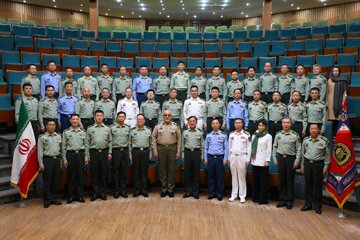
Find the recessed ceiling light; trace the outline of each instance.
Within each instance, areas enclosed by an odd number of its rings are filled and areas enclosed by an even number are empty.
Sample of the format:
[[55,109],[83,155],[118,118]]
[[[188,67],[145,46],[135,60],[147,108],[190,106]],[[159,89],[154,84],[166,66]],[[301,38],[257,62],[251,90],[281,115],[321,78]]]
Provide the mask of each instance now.
[[81,12],[84,10],[80,9],[80,13]]
[[183,0],[181,0],[180,3],[183,3]]
[[144,3],[140,3],[140,6],[143,7],[144,5]]
[[181,5],[184,6],[184,4]]
[[116,0],[116,2],[121,2],[123,0]]
[[186,15],[188,15],[188,12],[186,12]]
[[197,16],[195,15],[192,17],[197,18]]
[[326,0],[320,0],[320,2],[326,2]]
[[301,7],[297,7],[297,10],[301,9],[299,8]]
[[121,6],[123,6],[122,2],[120,5]]
[[146,11],[146,8],[144,7],[141,8],[142,11]]
[[110,9],[107,10],[110,11]]
[[223,18],[223,15],[219,16],[222,18]]
[[56,2],[56,0],[53,0],[53,2]]
[[292,6],[294,6],[293,2],[291,5]]
[[133,15],[134,13],[135,12],[130,13]]
[[108,16],[108,13],[105,13],[106,16]]
[[251,3],[246,3],[246,6],[249,6],[250,4]]
[[159,12],[159,15],[163,14],[161,13],[163,12]]
[[328,4],[324,3],[324,7],[325,6]]
[[185,10],[185,8],[182,8],[182,10]]
[[167,18],[170,18],[170,15],[167,15]]
[[162,8],[163,11],[165,11],[165,8]]
[[242,16],[244,13],[245,12],[241,12]]
[[161,4],[161,6],[164,6],[164,4]]
[[80,4],[80,6],[83,6],[83,4]]
[[224,7],[220,8],[223,10],[224,10]]
[[215,15],[217,13],[213,12],[212,14]]
[[121,18],[124,18],[124,16],[121,16]]
[[23,0],[23,3],[26,3],[26,0]]
[[202,6],[201,10],[205,10],[204,6],[203,8]]
[[57,8],[56,4],[55,6],[54,4],[54,8]]
[[160,4],[161,3],[164,1],[160,0]]
[[248,15],[244,16],[247,18],[248,18]]
[[143,16],[139,15],[139,19],[140,18]]

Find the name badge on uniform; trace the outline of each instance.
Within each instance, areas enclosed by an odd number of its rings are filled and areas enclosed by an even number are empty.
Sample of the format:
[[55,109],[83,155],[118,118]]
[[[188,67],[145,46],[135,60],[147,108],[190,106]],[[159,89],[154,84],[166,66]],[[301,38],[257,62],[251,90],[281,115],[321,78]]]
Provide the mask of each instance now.
[[318,149],[323,149],[324,148],[324,144],[320,142],[319,143],[318,142],[316,146],[317,148]]
[[134,107],[136,105],[134,101],[132,104]]
[[57,142],[61,142],[61,136],[57,136],[56,138]]
[[221,136],[219,136],[218,139],[219,141],[223,141],[225,139]]
[[295,137],[294,136],[290,136],[289,139],[289,140],[293,142],[294,140],[295,142]]

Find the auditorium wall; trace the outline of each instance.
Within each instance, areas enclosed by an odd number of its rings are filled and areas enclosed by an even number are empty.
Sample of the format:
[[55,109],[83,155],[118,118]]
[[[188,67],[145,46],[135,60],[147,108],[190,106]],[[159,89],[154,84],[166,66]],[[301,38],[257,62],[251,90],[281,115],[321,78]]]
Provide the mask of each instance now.
[[[61,24],[65,22],[70,23],[73,25],[78,24],[89,23],[89,17],[88,13],[77,12],[68,10],[57,9],[38,6],[27,4],[18,3],[7,1],[0,0],[0,17],[6,20],[12,19],[16,19],[20,21],[32,21],[36,24],[43,25],[47,25],[48,22],[57,22]],[[141,26],[145,31],[145,19],[122,19],[110,17],[103,16],[99,16],[99,26]]]
[[[360,1],[346,4],[317,8],[309,9],[277,14],[272,14],[272,23],[283,23],[284,26],[288,26],[292,22],[304,23],[305,22],[317,22],[321,20],[327,20],[330,24],[334,23],[336,19],[343,19],[348,20],[360,17]],[[244,19],[232,19],[232,25],[239,25],[244,26],[262,24],[262,16],[250,18]]]

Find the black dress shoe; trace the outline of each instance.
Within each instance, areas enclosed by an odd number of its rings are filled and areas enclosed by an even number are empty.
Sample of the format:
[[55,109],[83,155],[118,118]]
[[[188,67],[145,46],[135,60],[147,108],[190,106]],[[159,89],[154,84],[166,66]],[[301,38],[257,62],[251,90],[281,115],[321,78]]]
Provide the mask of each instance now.
[[128,198],[128,194],[126,192],[122,192],[121,194],[120,192],[120,196],[124,198]]
[[316,214],[321,214],[322,213],[322,209],[320,207],[315,209]]
[[255,203],[258,203],[260,201],[257,199],[253,199],[251,200]]
[[104,194],[103,196],[102,194],[100,198],[104,201],[108,200],[107,199],[107,196]]
[[277,203],[276,207],[279,208],[286,206],[288,205],[284,202],[281,201]]
[[117,199],[119,198],[119,194],[118,193],[114,193],[113,196],[116,200]]
[[86,200],[82,197],[80,197],[75,200],[81,203],[84,203],[85,201]]
[[166,192],[161,192],[160,196],[161,198],[165,198],[167,194]]
[[139,196],[141,194],[139,192],[135,192],[134,194],[133,192],[133,196],[134,198]]
[[293,207],[293,202],[287,202],[286,205],[287,210],[288,209],[292,209]]
[[71,199],[70,197],[67,201],[67,204],[71,204],[73,201],[72,197]]
[[222,201],[223,199],[223,197],[221,196],[219,196],[217,197],[218,201]]
[[209,195],[208,198],[210,200],[216,197],[213,195]]
[[261,205],[268,204],[268,201],[259,201],[259,205]]
[[48,202],[46,203],[44,203],[44,208],[48,208],[50,205],[50,203]]
[[196,199],[199,199],[199,194],[195,194],[192,196]]
[[97,197],[97,195],[93,194],[90,199],[91,202],[95,201]]
[[192,194],[190,193],[185,193],[183,196],[183,198],[188,198],[192,196]]
[[143,192],[142,195],[146,198],[149,196],[147,192]]
[[312,207],[305,205],[299,210],[302,211],[307,211],[312,210]]
[[174,198],[174,193],[173,192],[169,192],[168,195],[170,198]]
[[57,200],[53,200],[52,202],[51,200],[51,204],[56,205],[62,205],[62,202]]

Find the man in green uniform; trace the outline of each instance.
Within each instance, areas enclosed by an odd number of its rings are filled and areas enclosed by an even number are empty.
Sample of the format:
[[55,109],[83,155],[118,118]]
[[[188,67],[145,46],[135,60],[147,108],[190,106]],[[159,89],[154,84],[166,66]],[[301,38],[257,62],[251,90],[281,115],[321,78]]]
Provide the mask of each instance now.
[[290,97],[291,93],[294,89],[294,87],[295,81],[293,76],[289,74],[289,68],[287,64],[283,64],[281,67],[281,76],[278,77],[278,89],[281,94],[281,102],[285,104],[289,104],[290,100]]
[[218,87],[220,92],[219,93],[219,98],[223,99],[224,103],[226,101],[227,93],[227,88],[226,84],[225,79],[220,76],[221,72],[221,70],[219,66],[214,66],[212,70],[213,76],[207,80],[206,85],[206,100],[210,100],[211,90],[214,87]]
[[155,98],[158,103],[159,101],[161,108],[163,103],[163,102],[169,99],[168,95],[170,88],[170,79],[167,75],[167,69],[165,66],[161,66],[159,69],[159,77],[155,78],[153,82],[153,87],[155,91],[156,96]]
[[97,110],[95,113],[95,124],[88,128],[86,134],[86,148],[87,157],[88,161],[91,161],[91,167],[93,188],[93,192],[90,201],[95,201],[99,197],[103,200],[107,200],[106,193],[106,183],[108,168],[108,163],[112,158],[112,137],[110,128],[103,123],[104,115],[103,111]]
[[[320,97],[319,99],[323,102],[325,102],[326,95],[327,81],[326,77],[324,77],[321,73],[321,66],[318,64],[314,64],[313,67],[313,77],[309,80],[308,89],[309,90],[313,88],[318,88],[320,91]],[[311,99],[308,95],[308,98],[306,98],[307,101],[311,101]],[[309,92],[308,90],[307,92]]]
[[[307,103],[306,105],[308,120],[308,128],[309,128],[311,123],[315,123],[319,125],[321,135],[324,135],[327,118],[327,111],[326,106],[323,102],[319,100],[319,89],[317,88],[312,88],[310,91],[310,96],[312,100],[312,101]],[[309,134],[309,129],[308,131]]]
[[244,91],[243,98],[246,103],[253,101],[253,97],[252,96],[254,91],[256,90],[260,90],[260,86],[261,82],[260,81],[255,75],[255,68],[253,67],[249,67],[248,70],[248,77],[243,81],[244,87]]
[[220,99],[219,96],[219,88],[217,87],[213,87],[211,91],[211,99],[207,100],[205,104],[205,108],[204,115],[206,119],[206,123],[204,127],[204,130],[205,128],[208,134],[212,131],[211,124],[213,119],[218,119],[221,125],[221,129],[223,130],[225,129],[226,121],[226,106],[225,102]]
[[308,89],[309,79],[305,74],[305,67],[302,65],[298,65],[296,68],[296,70],[297,76],[295,77],[294,90],[296,90],[300,92],[301,94],[301,102],[304,102],[308,97]]
[[37,69],[36,65],[32,64],[29,64],[27,67],[27,76],[24,76],[22,79],[21,84],[21,88],[24,84],[25,83],[29,83],[31,84],[33,88],[32,95],[34,97],[39,101],[41,96],[41,93],[40,80],[36,75]]
[[[183,117],[183,103],[177,99],[177,93],[176,89],[170,89],[169,96],[169,100],[165,101],[163,104],[162,108],[162,112],[169,109],[172,114],[172,121],[176,123],[178,126],[182,126],[184,122]],[[159,122],[160,121],[162,121],[162,115],[161,114]]]
[[[39,111],[38,115],[39,119],[39,123],[41,132],[45,132],[45,125],[46,127],[48,121],[51,120],[55,120],[57,124],[58,120],[58,103],[56,99],[54,97],[55,91],[53,86],[46,86],[46,97],[41,99],[39,102]],[[59,126],[55,127],[58,128],[58,127]]]
[[34,132],[35,139],[38,139],[39,133],[38,111],[39,105],[38,100],[32,96],[32,85],[29,83],[24,83],[22,87],[23,93],[21,97],[16,100],[15,105],[15,123],[18,124],[19,122],[19,118],[21,103],[23,102],[25,106],[26,110]]
[[270,62],[266,62],[264,66],[265,73],[264,74],[260,76],[260,82],[261,100],[267,103],[268,105],[272,100],[272,96],[273,92],[278,90],[278,80],[277,76],[272,73],[272,66]]
[[148,197],[147,186],[147,181],[149,161],[152,157],[151,146],[151,129],[145,126],[145,118],[143,114],[138,114],[136,118],[136,127],[132,128],[130,132],[129,143],[129,149],[130,159],[132,162],[134,174],[134,190],[133,197],[138,197],[136,196],[143,195],[144,197]]
[[155,94],[154,90],[150,89],[147,92],[147,100],[141,104],[140,109],[140,113],[144,114],[145,118],[145,125],[151,129],[152,131],[158,122],[159,117],[161,116],[161,112],[160,103],[154,100],[154,96]]
[[65,95],[64,89],[65,85],[67,82],[71,82],[73,86],[73,95],[80,97],[80,96],[77,95],[77,89],[78,85],[77,81],[73,79],[73,70],[70,68],[66,68],[65,72],[66,74],[66,75],[65,79],[62,79],[60,83],[59,92],[59,97],[61,97]]
[[61,135],[55,132],[56,126],[55,121],[51,120],[46,124],[47,132],[39,136],[37,148],[38,159],[40,171],[43,171],[44,187],[43,199],[44,201],[44,208],[48,208],[50,204],[61,205],[62,203],[56,199],[56,195],[58,190],[58,183],[60,170],[61,152],[61,144],[62,142]]
[[[205,77],[203,77],[203,72],[202,67],[198,66],[195,70],[195,76],[192,80],[191,78],[191,86],[196,86],[198,87],[199,97],[204,100],[205,100],[206,96],[205,91],[206,93],[206,83],[207,81]],[[188,96],[192,95],[191,94],[189,89]]]
[[320,129],[317,124],[310,124],[310,136],[305,138],[302,145],[301,157],[301,171],[305,177],[305,203],[301,210],[302,211],[306,211],[310,210],[314,207],[316,213],[321,215],[322,211],[321,207],[323,178],[327,171],[330,161],[330,154],[329,141],[326,137],[319,135]]
[[114,102],[110,100],[110,92],[108,88],[103,88],[101,92],[101,96],[102,96],[101,100],[97,101],[95,104],[95,110],[102,110],[104,113],[104,118],[103,123],[108,126],[112,125],[114,122],[115,117],[116,119],[117,114],[117,110]]
[[110,95],[110,99],[114,98],[113,97],[112,95],[113,83],[113,78],[109,73],[109,68],[107,64],[102,64],[101,67],[101,72],[100,76],[97,77],[99,88],[100,93],[105,88],[109,89]]
[[94,117],[93,117],[95,109],[95,103],[94,101],[90,99],[90,89],[86,87],[84,87],[82,93],[82,99],[76,103],[76,112],[80,117],[80,127],[85,130],[90,126],[94,124]]
[[178,67],[178,71],[172,75],[170,84],[170,88],[175,88],[177,91],[177,95],[179,100],[183,103],[187,99],[188,95],[189,88],[191,87],[190,77],[188,73],[185,72],[185,64],[183,61],[179,61],[177,67]]
[[257,129],[257,123],[260,119],[264,119],[267,120],[267,103],[259,99],[261,99],[261,93],[258,89],[253,92],[253,98],[254,100],[249,103],[248,106],[249,119],[248,132],[252,135]]
[[125,97],[125,89],[128,88],[132,88],[132,80],[131,78],[127,76],[127,70],[125,66],[121,66],[119,70],[119,72],[120,76],[115,78],[113,82],[113,87],[112,92],[113,96],[112,96],[114,101],[116,101],[116,105],[117,104],[119,100]]
[[282,129],[282,119],[288,115],[287,110],[287,105],[283,103],[280,101],[282,96],[281,95],[279,91],[275,91],[273,94],[273,98],[272,96],[273,102],[269,104],[268,104],[267,108],[268,112],[268,133],[272,136],[273,142],[274,140],[275,134]]
[[193,196],[195,199],[199,199],[199,181],[200,165],[203,158],[203,147],[204,143],[203,132],[199,129],[196,128],[197,122],[197,118],[194,116],[190,116],[188,120],[189,129],[184,131],[182,137],[182,141],[183,159],[185,172],[186,184],[186,192],[182,198],[187,198]]
[[62,145],[62,149],[63,165],[67,168],[68,190],[68,197],[67,204],[71,204],[74,200],[82,203],[85,202],[83,197],[83,193],[85,166],[88,162],[88,160],[85,156],[89,154],[85,154],[86,147],[86,143],[85,138],[86,132],[79,127],[80,118],[78,114],[73,114],[70,119],[71,127],[65,130],[62,135],[63,144]]
[[289,117],[292,121],[292,128],[297,134],[303,138],[306,134],[307,124],[307,117],[308,119],[305,103],[304,105],[301,101],[300,103],[301,98],[301,94],[298,90],[294,90],[292,94],[292,101],[293,102],[288,105],[288,113]]
[[294,197],[294,185],[295,171],[299,166],[300,161],[301,145],[301,138],[295,131],[291,130],[291,118],[285,117],[282,121],[282,127],[283,129],[276,134],[275,139],[273,146],[273,158],[274,162],[277,167],[278,171],[278,175],[280,186],[280,192],[279,201],[276,207],[278,208],[286,206],[288,209],[292,209],[293,205]]
[[231,82],[230,80],[227,84],[227,103],[228,103],[234,100],[233,95],[234,90],[236,89],[240,89],[243,94],[244,90],[244,86],[243,82],[239,80],[239,73],[237,70],[233,70],[231,73]]
[[112,142],[112,168],[113,190],[113,195],[116,200],[120,196],[126,198],[128,197],[126,189],[126,184],[128,167],[129,159],[129,142],[130,126],[125,125],[126,113],[124,112],[119,112],[117,115],[117,123],[111,126]]
[[176,171],[176,160],[180,158],[181,146],[181,134],[180,129],[177,124],[171,121],[172,115],[171,111],[165,110],[163,113],[163,121],[157,125],[156,125],[152,134],[152,147],[154,155],[158,159],[159,163],[159,174],[161,185],[161,197],[166,197],[167,193],[170,198],[174,198],[174,194]]
[[98,80],[92,76],[92,74],[90,66],[86,66],[82,69],[84,69],[84,76],[78,79],[78,83],[77,94],[80,100],[82,96],[81,95],[83,88],[87,87],[88,88],[90,89],[90,96],[91,100],[96,101],[99,97],[99,92]]

